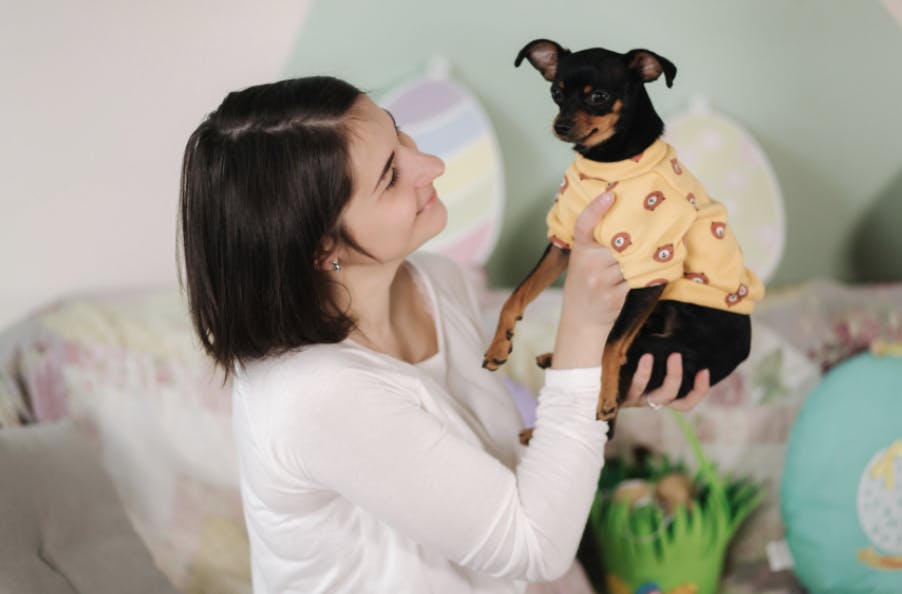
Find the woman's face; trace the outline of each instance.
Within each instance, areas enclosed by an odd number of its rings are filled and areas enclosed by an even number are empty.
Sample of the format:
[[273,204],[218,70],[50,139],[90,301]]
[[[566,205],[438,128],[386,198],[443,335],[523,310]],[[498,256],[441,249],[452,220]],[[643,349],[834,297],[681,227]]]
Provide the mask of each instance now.
[[[377,105],[367,96],[361,95],[352,110],[349,125],[351,129],[350,154],[355,189],[340,218],[346,229],[359,245],[383,263],[402,260],[442,230],[447,222],[447,211],[435,192],[433,181],[444,172],[444,164],[438,157],[420,152],[412,138],[398,130],[391,115]],[[364,255],[347,249],[340,256],[342,264],[376,264]]]

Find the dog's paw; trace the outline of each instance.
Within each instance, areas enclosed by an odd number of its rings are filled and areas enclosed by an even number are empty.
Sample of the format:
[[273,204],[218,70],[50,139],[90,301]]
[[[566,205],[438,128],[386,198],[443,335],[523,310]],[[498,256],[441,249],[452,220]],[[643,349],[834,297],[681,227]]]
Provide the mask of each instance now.
[[512,344],[511,340],[513,336],[513,332],[509,330],[499,339],[498,335],[484,354],[483,367],[492,371],[496,370],[506,362],[509,355],[512,351]]
[[597,420],[609,421],[615,418],[619,408],[616,403],[610,404],[602,401],[598,404],[596,415]]

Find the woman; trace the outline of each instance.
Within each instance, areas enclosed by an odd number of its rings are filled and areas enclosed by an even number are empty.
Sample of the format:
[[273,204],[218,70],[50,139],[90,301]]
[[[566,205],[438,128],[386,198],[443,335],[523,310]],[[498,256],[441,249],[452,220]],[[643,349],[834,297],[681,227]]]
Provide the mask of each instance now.
[[[201,343],[217,363],[234,376],[233,413],[244,509],[251,546],[254,589],[256,593],[313,592],[523,592],[526,580],[543,581],[562,575],[573,561],[603,461],[606,424],[595,420],[602,347],[628,290],[611,252],[591,242],[591,229],[614,199],[609,193],[593,202],[578,222],[552,368],[546,372],[531,446],[519,446],[520,416],[497,377],[481,368],[483,340],[475,298],[459,268],[439,256],[413,252],[444,228],[447,214],[432,185],[444,169],[440,159],[420,152],[386,112],[354,87],[334,78],[314,77],[258,86],[230,94],[192,135],[185,152],[180,208],[186,284],[193,321]],[[671,356],[666,384],[647,396],[650,404],[689,409],[708,391],[706,374],[699,374],[693,394],[672,405],[681,376],[679,356]],[[638,405],[651,370],[651,359],[644,357],[626,404]]]

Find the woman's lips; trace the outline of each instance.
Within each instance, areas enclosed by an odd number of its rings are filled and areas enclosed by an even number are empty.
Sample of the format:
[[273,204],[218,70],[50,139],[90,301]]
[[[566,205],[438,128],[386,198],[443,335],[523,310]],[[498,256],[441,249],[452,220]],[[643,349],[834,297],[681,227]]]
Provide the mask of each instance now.
[[431,205],[437,200],[437,194],[434,190],[432,194],[429,198],[417,212],[418,215]]

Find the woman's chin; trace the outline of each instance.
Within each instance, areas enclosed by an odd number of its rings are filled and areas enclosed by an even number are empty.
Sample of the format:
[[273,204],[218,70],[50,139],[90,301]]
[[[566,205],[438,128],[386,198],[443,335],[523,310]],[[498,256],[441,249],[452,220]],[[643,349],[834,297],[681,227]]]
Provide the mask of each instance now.
[[429,205],[429,209],[433,211],[432,216],[436,217],[436,229],[433,236],[437,235],[443,231],[447,225],[448,219],[448,213],[447,208],[443,202],[436,197],[433,204]]
[[440,234],[444,230],[447,225],[448,217],[447,209],[443,202],[436,197],[418,216],[424,225],[423,234],[423,239],[419,244],[417,249]]

